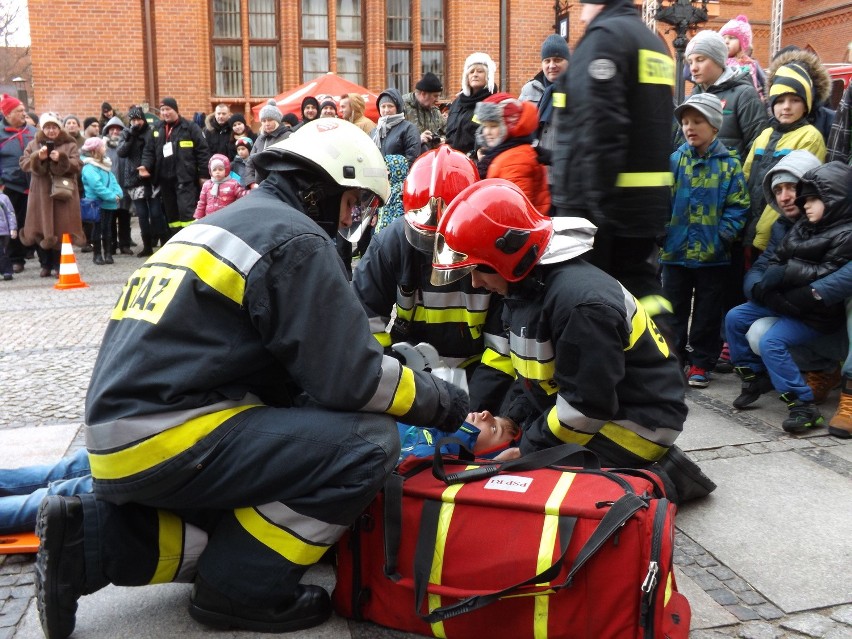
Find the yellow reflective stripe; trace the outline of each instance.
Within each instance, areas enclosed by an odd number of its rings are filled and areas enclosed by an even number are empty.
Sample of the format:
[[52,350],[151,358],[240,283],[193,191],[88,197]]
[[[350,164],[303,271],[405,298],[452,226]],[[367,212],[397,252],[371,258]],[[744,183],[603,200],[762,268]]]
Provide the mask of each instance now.
[[582,445],[586,445],[592,438],[594,434],[588,434],[571,430],[560,422],[557,415],[557,409],[555,405],[548,413],[547,418],[547,424],[552,434],[560,440],[566,443],[574,443]]
[[599,431],[600,435],[612,441],[624,449],[649,461],[658,461],[668,450],[669,448],[661,446],[642,437],[636,433],[614,422],[606,422]]
[[559,92],[552,92],[552,106],[555,108],[564,108],[567,103],[567,97],[565,93]]
[[638,79],[639,83],[648,84],[660,84],[668,86],[675,86],[675,69],[674,62],[669,55],[650,50],[643,49],[639,49],[638,54]]
[[406,414],[411,408],[415,399],[416,385],[413,370],[402,365],[400,379],[394,394],[393,400],[386,412],[391,415],[398,416]]
[[392,343],[390,334],[386,332],[378,332],[372,334],[377,340],[379,344],[383,347],[389,347]]
[[515,376],[515,369],[511,358],[496,351],[490,348],[486,348],[481,357],[481,363],[485,365],[500,371],[514,378]]
[[148,263],[160,263],[187,268],[197,275],[203,282],[221,294],[241,305],[244,296],[245,284],[245,278],[243,274],[225,262],[219,259],[203,247],[175,242],[166,244],[157,251],[156,256],[150,259]]
[[644,172],[622,173],[618,174],[616,181],[616,187],[622,188],[641,187],[656,187],[671,186],[674,182],[674,177],[672,172]]
[[654,294],[643,297],[638,300],[640,304],[644,307],[649,316],[652,317],[664,313],[673,313],[673,307],[670,301],[662,295],[658,295]]
[[194,223],[196,220],[182,221],[178,220],[173,222],[168,223],[169,228],[181,228],[186,227]]
[[664,599],[664,606],[667,605],[671,596],[673,588],[672,579],[672,571],[670,571],[667,578],[666,583]]
[[485,323],[487,311],[470,311],[464,308],[456,308],[440,309],[423,307],[418,305],[413,310],[413,321],[423,322],[430,324],[453,323],[462,323],[466,324],[470,327],[480,327]]
[[[442,584],[442,575],[445,546],[455,506],[454,498],[465,484],[455,484],[444,490],[441,497],[442,504],[440,509],[436,534],[436,540],[429,579],[430,584],[438,585]],[[430,612],[441,606],[441,596],[430,593],[428,597],[428,605]],[[446,638],[443,623],[439,621],[431,624],[432,631],[435,637]]]
[[183,553],[183,521],[173,513],[162,510],[157,510],[158,522],[158,557],[156,570],[149,584],[168,583],[174,581],[180,567]]
[[202,415],[117,452],[102,454],[89,452],[91,472],[96,479],[109,480],[125,478],[150,469],[186,450],[209,434],[228,419],[254,406],[246,405]]
[[256,509],[249,507],[234,510],[235,517],[242,526],[249,534],[287,560],[297,565],[308,566],[317,563],[330,545],[309,543],[297,537],[288,531],[272,523],[262,516]]
[[631,329],[628,347],[624,350],[628,351],[632,349],[645,331],[646,331],[649,319],[645,310],[641,305],[637,305],[636,311],[631,319]]
[[533,380],[549,380],[553,378],[555,373],[555,361],[540,362],[536,360],[524,359],[518,356],[513,352],[511,356],[512,365],[519,375],[525,378]]

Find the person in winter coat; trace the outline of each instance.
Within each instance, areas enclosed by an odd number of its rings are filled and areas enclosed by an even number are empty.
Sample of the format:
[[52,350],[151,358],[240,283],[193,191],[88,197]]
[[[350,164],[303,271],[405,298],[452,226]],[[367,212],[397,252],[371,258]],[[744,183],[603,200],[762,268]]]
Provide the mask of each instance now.
[[[476,457],[493,459],[513,445],[520,439],[520,428],[507,420],[498,420],[490,411],[480,411],[469,414],[459,429],[450,435],[433,428],[423,428],[397,423],[401,445],[400,462],[408,456],[421,457],[430,457],[435,454],[435,443],[444,437],[452,437],[460,440]],[[440,450],[442,455],[459,455],[462,450],[458,442],[453,442],[442,445]]]
[[106,144],[102,138],[89,138],[81,149],[83,165],[82,175],[85,197],[98,200],[100,207],[100,220],[95,223],[92,236],[94,265],[114,264],[111,250],[113,229],[113,220],[123,198],[123,192],[112,170],[112,163],[106,155]]
[[[27,147],[36,135],[36,128],[27,124],[25,106],[15,97],[4,94],[0,98],[0,113],[4,117],[0,123],[0,178],[5,186],[5,193],[12,202],[15,212],[18,230],[22,229],[25,223],[30,183],[30,175],[20,167],[20,159]],[[8,251],[14,274],[24,270],[27,251],[21,242],[20,236],[10,241]]]
[[246,192],[236,179],[230,177],[231,163],[223,154],[215,154],[211,158],[208,166],[211,177],[202,188],[198,204],[194,215],[195,219],[201,219],[218,211],[243,196]]
[[462,89],[450,106],[446,124],[446,142],[456,149],[472,156],[475,146],[475,138],[478,124],[473,120],[475,105],[494,93],[495,87],[496,65],[488,54],[481,52],[477,52],[468,56],[464,64],[462,76]]
[[77,116],[70,114],[72,115],[66,115],[63,121],[63,128],[70,136],[74,138],[79,147],[81,147],[85,140],[81,132],[81,126],[80,121]]
[[671,168],[674,178],[671,219],[666,228],[666,236],[660,257],[664,295],[674,306],[671,324],[675,350],[682,363],[688,365],[687,382],[692,387],[706,387],[721,346],[720,339],[724,285],[729,272],[730,247],[739,236],[745,223],[749,197],[741,164],[735,153],[723,145],[717,138],[723,115],[723,106],[716,96],[706,93],[693,95],[675,109],[675,116],[681,121],[686,141],[671,157]]
[[[750,380],[756,388],[746,388],[734,402],[735,406],[750,405],[750,395],[771,383],[788,407],[789,414],[781,426],[786,432],[799,433],[822,425],[824,420],[815,404],[814,392],[806,383],[790,352],[790,347],[812,341],[821,335],[840,329],[847,319],[843,303],[825,304],[813,283],[847,266],[852,254],[852,168],[839,162],[832,162],[807,171],[798,184],[796,204],[804,212],[777,247],[760,279],[751,288],[752,300],[731,310],[726,317],[726,332],[730,346],[731,358],[744,382]],[[747,331],[755,321],[769,315],[781,318],[759,338],[759,356],[752,351],[746,338]]]
[[231,114],[229,106],[223,103],[221,103],[215,106],[214,112],[206,117],[203,131],[208,147],[210,155],[221,154],[225,156],[229,159],[233,158],[235,152],[235,148],[230,118]]
[[257,136],[251,128],[246,124],[245,116],[241,113],[235,113],[229,117],[229,123],[232,133],[232,143],[234,147],[234,154],[233,158],[228,158],[233,160],[236,156],[236,144],[240,137],[248,137],[253,143]]
[[445,123],[440,111],[436,104],[443,91],[443,86],[439,78],[433,72],[426,72],[420,80],[416,83],[414,92],[405,94],[403,98],[403,108],[406,119],[417,126],[421,139],[421,153],[433,148],[443,143]]
[[763,194],[763,178],[782,156],[795,148],[810,151],[821,161],[825,160],[826,150],[823,136],[812,123],[815,105],[825,100],[830,93],[831,81],[827,72],[815,54],[802,50],[796,50],[777,57],[768,71],[769,101],[773,116],[768,127],[760,134],[753,144],[743,167],[748,181],[751,197],[751,211],[744,235],[744,244],[760,251],[766,248],[771,227],[778,217],[778,213],[766,204]]
[[126,127],[121,119],[116,116],[110,119],[104,128],[105,156],[111,163],[113,172],[123,193],[122,198],[113,217],[113,227],[111,235],[111,245],[104,248],[104,254],[108,251],[113,255],[119,252],[124,255],[133,255],[132,246],[136,246],[131,237],[131,218],[130,209],[131,201],[129,195],[125,191],[122,183],[126,169],[125,164],[126,160],[118,155],[117,151],[122,135]]
[[761,100],[765,101],[765,89],[763,81],[763,74],[759,64],[746,53],[751,49],[753,35],[751,26],[746,15],[741,14],[730,20],[718,31],[725,41],[728,51],[728,57],[726,63],[729,67],[747,72]]
[[[61,129],[61,124],[56,114],[44,113],[39,120],[39,131],[27,146],[20,158],[20,169],[31,174],[26,219],[23,229],[19,229],[19,238],[25,246],[35,245],[41,267],[40,277],[49,277],[52,271],[58,277],[62,234],[70,234],[73,243],[81,247],[86,245],[86,238],[82,227],[77,179],[82,167],[78,148],[73,138]],[[53,179],[62,179],[71,183],[73,190],[69,199],[51,198]]]
[[656,241],[670,217],[671,176],[669,143],[673,118],[672,89],[674,82],[674,64],[664,43],[642,21],[631,0],[608,0],[604,3],[583,1],[581,18],[586,24],[586,31],[573,52],[568,70],[557,79],[554,94],[556,129],[552,160],[552,216],[579,216],[590,220],[598,227],[593,248],[587,259],[623,284],[633,294],[640,298],[653,316],[670,306],[662,298],[662,290],[652,258],[657,253]]
[[369,135],[375,129],[376,125],[374,122],[365,116],[365,112],[366,104],[363,96],[357,93],[350,93],[341,97],[340,105],[341,117],[357,126],[362,130]]
[[373,140],[380,149],[383,156],[394,155],[403,155],[410,165],[421,153],[420,135],[416,126],[405,118],[403,111],[402,97],[398,90],[390,88],[382,92],[377,99],[380,115],[377,126],[370,135]]
[[252,146],[250,154],[246,162],[247,168],[243,178],[245,188],[253,189],[257,187],[259,182],[256,171],[253,166],[253,157],[268,147],[287,138],[295,129],[290,129],[282,125],[282,115],[274,100],[270,99],[266,105],[260,109],[259,116],[261,124],[260,132]]
[[533,204],[540,213],[548,214],[550,207],[550,191],[548,187],[546,167],[540,162],[538,152],[532,145],[534,133],[538,125],[538,112],[532,102],[522,102],[506,93],[496,93],[476,105],[475,116],[480,125],[477,134],[477,144],[482,155],[476,164],[481,178],[503,178],[515,183]]
[[153,142],[153,156],[142,159],[145,165],[154,167],[154,184],[160,188],[160,196],[170,233],[173,234],[193,222],[193,216],[200,192],[201,185],[208,177],[207,166],[209,159],[209,150],[201,128],[197,124],[180,116],[177,102],[172,96],[161,99],[160,110],[161,120],[152,131]]
[[153,247],[166,242],[169,236],[169,231],[159,197],[155,195],[152,177],[154,170],[153,161],[155,154],[151,127],[146,120],[144,110],[139,106],[132,106],[128,112],[130,127],[122,132],[117,151],[119,157],[125,159],[123,177],[118,180],[128,194],[133,204],[139,224],[143,248],[136,256],[147,257],[153,254]]
[[247,163],[253,143],[251,138],[244,136],[236,139],[236,156],[231,164],[231,171],[239,177],[240,184],[244,189],[248,188],[245,179],[248,172],[248,167]]
[[301,119],[300,124],[312,121],[319,118],[320,114],[320,105],[318,100],[313,96],[306,96],[302,101],[300,109],[301,115]]
[[4,187],[0,182],[0,273],[5,281],[13,280],[13,272],[12,263],[9,258],[7,250],[10,240],[17,238],[17,223],[14,208],[9,198],[3,193]]

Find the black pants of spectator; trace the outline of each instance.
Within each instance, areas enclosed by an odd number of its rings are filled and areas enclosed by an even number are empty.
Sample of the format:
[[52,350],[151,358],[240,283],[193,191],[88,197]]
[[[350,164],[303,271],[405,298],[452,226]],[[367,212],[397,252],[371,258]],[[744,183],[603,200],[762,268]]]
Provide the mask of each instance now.
[[[19,235],[25,224],[28,198],[26,194],[13,190],[7,186],[4,192],[9,198],[14,209]],[[31,248],[25,247],[21,242],[19,238],[11,239],[8,248],[8,257],[13,264],[17,264],[24,265],[27,253]]]
[[147,236],[152,246],[156,245],[158,239],[165,243],[169,237],[168,226],[163,211],[161,203],[158,197],[146,197],[132,201],[139,224],[140,230],[143,241]]
[[11,236],[5,235],[7,236],[0,236],[0,276],[12,275],[13,271],[12,266],[12,262],[8,254],[8,246],[11,240]]
[[741,242],[735,242],[730,248],[731,262],[725,275],[724,274],[723,295],[721,313],[722,322],[720,328],[720,336],[723,342],[727,342],[725,335],[724,318],[729,310],[747,301],[743,289],[744,276],[749,267],[746,262],[745,248]]
[[130,211],[124,208],[120,208],[115,211],[113,218],[112,237],[111,249],[114,254],[118,249],[128,249],[132,246],[131,229],[130,221],[131,217]]
[[35,249],[41,268],[48,271],[54,271],[58,275],[60,265],[61,249],[42,249],[40,246],[36,245]]
[[200,187],[198,182],[180,182],[169,180],[161,180],[159,184],[161,201],[171,236],[194,221],[193,217],[200,195]]
[[[729,271],[727,266],[713,266],[694,268],[665,264],[662,271],[664,293],[672,304],[674,312],[669,321],[675,349],[682,363],[690,364],[705,370],[712,370],[720,351],[721,308],[723,303],[726,276]],[[687,353],[687,345],[691,346],[691,353]],[[690,313],[693,318],[690,325]]]

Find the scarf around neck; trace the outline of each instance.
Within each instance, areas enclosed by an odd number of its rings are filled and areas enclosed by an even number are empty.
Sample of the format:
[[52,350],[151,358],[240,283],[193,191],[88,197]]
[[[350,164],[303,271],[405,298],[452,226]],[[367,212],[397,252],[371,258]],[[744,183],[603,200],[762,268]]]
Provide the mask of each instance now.
[[399,124],[404,120],[404,114],[399,113],[387,116],[381,116],[378,121],[376,129],[374,131],[374,140],[383,140],[388,134],[390,130]]

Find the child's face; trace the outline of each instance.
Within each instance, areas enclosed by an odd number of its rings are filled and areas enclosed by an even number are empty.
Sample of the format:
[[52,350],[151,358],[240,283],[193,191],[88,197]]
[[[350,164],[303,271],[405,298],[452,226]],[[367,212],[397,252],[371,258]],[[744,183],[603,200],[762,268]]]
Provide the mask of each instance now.
[[797,94],[788,93],[778,97],[773,106],[773,114],[778,121],[782,124],[792,124],[802,118],[806,113],[806,109],[805,102]]
[[795,203],[796,197],[796,183],[783,182],[773,186],[773,191],[779,208],[787,219],[794,220],[800,216],[801,211]]
[[243,159],[247,159],[250,153],[248,148],[244,146],[240,146],[238,147],[237,148],[237,153],[239,157]]
[[509,445],[514,439],[513,435],[509,430],[505,428],[505,421],[496,419],[489,411],[480,411],[482,412],[469,413],[466,419],[467,422],[480,430],[474,448],[474,453],[485,452],[492,451]]
[[736,57],[741,49],[739,39],[733,36],[729,35],[724,35],[723,38],[727,46],[728,50],[728,57]]
[[694,82],[702,86],[708,86],[713,84],[722,74],[724,70],[714,61],[710,58],[699,54],[691,54],[688,58],[689,68]]
[[825,206],[822,200],[816,196],[811,196],[806,198],[804,205],[804,212],[810,223],[818,223],[824,216],[825,210]]
[[235,121],[232,126],[232,130],[234,134],[241,135],[245,132],[246,127],[244,123],[240,121]]
[[227,173],[224,167],[220,164],[215,164],[211,169],[211,177],[215,180],[221,180],[226,177]]
[[496,122],[491,122],[487,121],[482,123],[482,135],[488,147],[493,147],[500,143],[501,134],[500,125]]
[[689,108],[684,111],[681,118],[681,126],[684,136],[688,143],[693,147],[701,154],[705,152],[716,135],[716,130],[710,125],[708,121],[700,112],[695,109]]

